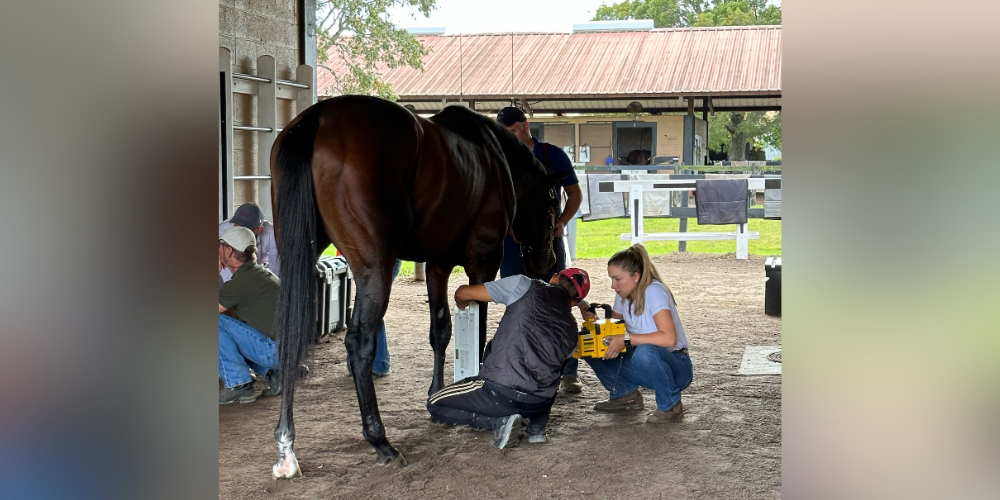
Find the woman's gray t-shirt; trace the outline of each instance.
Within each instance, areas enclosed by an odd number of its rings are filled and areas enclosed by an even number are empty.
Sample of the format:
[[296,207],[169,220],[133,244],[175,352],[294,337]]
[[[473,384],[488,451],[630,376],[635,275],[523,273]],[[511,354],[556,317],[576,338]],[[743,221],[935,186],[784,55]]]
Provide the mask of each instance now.
[[613,306],[613,311],[622,314],[627,331],[631,334],[644,334],[658,331],[653,318],[654,314],[665,309],[670,310],[677,337],[676,345],[672,350],[676,350],[688,347],[686,336],[677,311],[676,306],[665,286],[659,280],[653,280],[645,292],[645,305],[643,313],[637,316],[633,314],[635,304],[629,304],[626,311],[625,301],[616,294]]

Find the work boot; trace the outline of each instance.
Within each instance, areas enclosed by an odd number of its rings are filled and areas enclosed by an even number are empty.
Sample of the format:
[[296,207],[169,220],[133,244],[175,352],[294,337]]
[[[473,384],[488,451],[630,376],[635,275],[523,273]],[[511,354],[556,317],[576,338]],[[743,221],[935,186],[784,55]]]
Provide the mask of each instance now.
[[518,414],[514,414],[500,419],[494,432],[494,446],[501,449],[509,448],[517,446],[520,440],[520,434],[524,426],[524,419]]
[[565,393],[582,393],[582,384],[579,380],[577,375],[571,374],[566,374],[561,377],[560,384],[560,390]]
[[654,424],[656,423],[673,422],[679,420],[683,414],[683,408],[682,404],[679,400],[675,406],[666,411],[656,410],[647,417],[646,422]]
[[229,404],[238,400],[240,403],[249,403],[254,402],[256,398],[254,394],[252,381],[245,384],[231,388],[224,388],[220,391],[219,398],[219,405]]
[[645,409],[641,393],[638,389],[617,399],[610,399],[597,402],[594,407],[594,411],[609,412],[617,412],[639,410]]
[[262,397],[276,396],[281,394],[282,389],[281,372],[277,370],[269,370],[269,375],[265,377],[265,378],[268,383],[268,387],[260,393]]
[[529,422],[529,425],[525,428],[525,432],[528,438],[528,443],[543,443],[547,442],[547,438],[544,427],[539,428],[532,426]]

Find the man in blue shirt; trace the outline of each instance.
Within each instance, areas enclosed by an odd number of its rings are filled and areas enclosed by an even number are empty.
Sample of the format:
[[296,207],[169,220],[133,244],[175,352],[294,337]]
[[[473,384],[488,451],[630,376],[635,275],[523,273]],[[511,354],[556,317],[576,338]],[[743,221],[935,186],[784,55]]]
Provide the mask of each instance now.
[[[570,171],[561,184],[562,189],[566,194],[566,204],[556,223],[556,238],[553,246],[557,257],[556,266],[546,274],[541,276],[530,276],[548,282],[555,273],[566,269],[566,251],[563,236],[567,225],[577,212],[582,202],[582,192],[570,159],[562,149],[549,143],[539,141],[531,136],[527,118],[521,110],[512,106],[501,109],[497,116],[497,121],[506,127],[523,143],[532,149],[535,156],[552,173]],[[503,278],[524,273],[519,244],[508,234],[504,241],[504,254],[499,275]],[[578,393],[583,389],[577,377],[578,359],[571,358],[563,374],[560,386],[564,392]]]

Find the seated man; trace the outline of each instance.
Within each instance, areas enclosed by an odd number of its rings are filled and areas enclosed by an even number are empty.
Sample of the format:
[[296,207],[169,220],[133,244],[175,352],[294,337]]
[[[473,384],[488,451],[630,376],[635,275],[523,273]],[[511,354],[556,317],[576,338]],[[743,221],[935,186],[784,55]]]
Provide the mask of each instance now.
[[463,310],[471,300],[502,302],[507,308],[494,336],[486,348],[479,376],[464,379],[429,396],[427,407],[433,421],[467,425],[494,430],[494,445],[502,449],[518,445],[525,418],[531,419],[526,431],[531,443],[546,442],[545,429],[565,362],[570,358],[578,342],[578,325],[571,308],[578,305],[584,310],[588,305],[583,301],[590,287],[588,274],[582,269],[570,268],[553,275],[548,283],[518,275],[479,285],[462,285],[455,292],[456,304]]
[[[262,211],[257,204],[251,202],[241,205],[231,219],[220,223],[219,228],[220,237],[230,227],[244,227],[252,231],[255,236],[256,244],[258,251],[257,263],[280,277],[280,264],[272,224],[264,219]],[[224,269],[221,273],[222,282],[228,281],[233,276],[228,269]]]
[[220,236],[219,249],[220,273],[224,266],[232,272],[232,278],[219,289],[219,374],[223,381],[224,387],[219,396],[219,404],[227,404],[238,400],[242,403],[254,402],[255,398],[252,386],[251,368],[269,381],[269,387],[260,395],[264,396],[277,395],[281,392],[278,351],[271,330],[275,314],[277,293],[280,281],[275,275],[256,263],[256,251],[254,235],[249,229],[237,226],[228,229]]

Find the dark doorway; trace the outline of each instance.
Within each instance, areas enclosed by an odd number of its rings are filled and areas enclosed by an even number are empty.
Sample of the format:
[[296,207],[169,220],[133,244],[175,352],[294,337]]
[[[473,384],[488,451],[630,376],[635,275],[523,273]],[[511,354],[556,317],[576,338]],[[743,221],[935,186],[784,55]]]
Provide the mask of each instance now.
[[655,145],[656,123],[652,122],[630,121],[632,122],[614,122],[614,147],[615,165],[630,164],[627,160],[630,153],[634,151],[646,152],[649,158],[656,155]]

